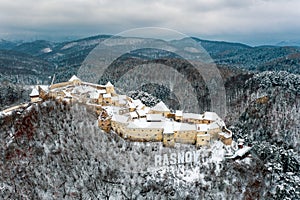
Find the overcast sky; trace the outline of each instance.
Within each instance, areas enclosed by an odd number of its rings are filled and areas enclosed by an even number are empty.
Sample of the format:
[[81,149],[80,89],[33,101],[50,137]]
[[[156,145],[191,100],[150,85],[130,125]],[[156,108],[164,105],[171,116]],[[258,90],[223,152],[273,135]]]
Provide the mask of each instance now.
[[128,29],[153,26],[173,29],[186,34],[190,36],[194,36],[205,39],[233,41],[241,42],[253,45],[264,44],[273,44],[282,41],[291,40],[295,40],[299,41],[300,25],[300,0],[163,0],[159,1],[141,0],[24,0],[0,0],[0,38],[7,39],[23,39],[27,40],[42,39],[58,40],[62,39],[83,37],[100,34],[115,34]]

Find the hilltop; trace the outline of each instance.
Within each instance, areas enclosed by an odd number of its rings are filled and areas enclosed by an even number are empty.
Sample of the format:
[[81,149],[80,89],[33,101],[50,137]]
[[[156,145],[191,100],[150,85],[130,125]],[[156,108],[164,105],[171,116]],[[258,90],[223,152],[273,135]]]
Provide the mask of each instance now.
[[[216,63],[224,82],[226,93],[226,115],[223,120],[233,134],[233,139],[243,138],[246,145],[252,145],[251,153],[252,157],[246,156],[240,159],[220,160],[224,153],[221,142],[215,141],[208,147],[201,147],[200,165],[174,165],[153,169],[155,154],[170,159],[172,153],[178,154],[183,151],[193,153],[195,149],[194,145],[178,144],[172,149],[166,150],[161,143],[139,143],[126,141],[113,132],[107,134],[98,127],[98,115],[89,111],[82,103],[67,104],[51,100],[38,104],[23,104],[29,101],[28,95],[37,84],[50,85],[54,72],[56,76],[54,83],[68,81],[72,74],[76,74],[79,67],[88,54],[102,41],[109,36],[96,36],[70,42],[54,43],[46,41],[22,42],[13,43],[6,41],[0,42],[3,49],[2,66],[0,96],[0,108],[5,108],[22,103],[22,108],[9,115],[1,116],[0,121],[1,152],[3,152],[0,167],[1,175],[0,186],[1,190],[0,195],[3,199],[30,198],[100,198],[117,197],[146,199],[154,195],[160,198],[178,199],[191,198],[198,199],[210,197],[214,199],[268,199],[285,198],[296,199],[300,196],[299,189],[299,104],[300,95],[299,62],[299,47],[263,46],[253,47],[237,43],[206,41],[198,39]],[[204,111],[211,106],[211,99],[207,96],[209,92],[202,78],[193,72],[187,62],[180,60],[178,56],[166,51],[157,51],[144,49],[125,54],[113,62],[100,81],[117,80],[124,71],[132,69],[136,65],[147,64],[151,62],[170,65],[184,73],[196,90],[200,108]],[[130,98],[139,98],[146,106],[153,107],[162,100],[170,109],[177,110],[178,102],[171,90],[159,84],[146,84],[126,94]],[[186,47],[185,41],[173,41],[174,46]]]

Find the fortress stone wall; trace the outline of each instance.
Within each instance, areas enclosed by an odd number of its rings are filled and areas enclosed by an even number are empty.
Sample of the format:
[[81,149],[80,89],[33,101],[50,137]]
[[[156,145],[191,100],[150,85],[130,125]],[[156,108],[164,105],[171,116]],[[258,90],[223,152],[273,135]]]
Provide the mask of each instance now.
[[48,87],[38,87],[38,96],[35,90],[32,94],[32,100],[37,101],[37,99],[44,100],[51,98],[61,102],[74,103],[76,102],[85,104],[98,115],[98,126],[106,132],[113,130],[121,137],[127,140],[142,142],[163,142],[164,146],[173,147],[177,143],[191,144],[199,147],[210,144],[214,140],[220,140],[226,145],[231,145],[232,141],[232,135],[231,131],[227,129],[224,122],[216,113],[210,112],[206,112],[202,114],[188,113],[181,111],[171,112],[169,108],[162,102],[160,102],[152,108],[146,106],[139,100],[135,100],[125,95],[120,95],[116,93],[113,85],[109,82],[105,85],[101,85],[84,82],[74,76],[67,82],[54,84]]

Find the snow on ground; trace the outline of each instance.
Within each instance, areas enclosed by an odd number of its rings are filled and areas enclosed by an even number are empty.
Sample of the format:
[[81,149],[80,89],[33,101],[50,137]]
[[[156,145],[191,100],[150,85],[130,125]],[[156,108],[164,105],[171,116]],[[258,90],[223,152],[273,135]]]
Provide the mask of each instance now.
[[70,48],[78,44],[76,43],[78,42],[72,42],[70,43],[69,43],[62,47],[61,50],[69,49]]
[[41,50],[43,53],[48,53],[52,52],[52,49],[48,47],[49,48],[45,48]]

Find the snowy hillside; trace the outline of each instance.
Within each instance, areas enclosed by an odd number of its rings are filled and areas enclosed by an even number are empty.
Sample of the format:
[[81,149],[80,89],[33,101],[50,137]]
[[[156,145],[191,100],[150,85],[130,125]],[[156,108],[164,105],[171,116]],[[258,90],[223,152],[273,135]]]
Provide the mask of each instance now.
[[[68,105],[51,101],[47,101],[40,104],[28,104],[29,108],[20,109],[10,114],[0,112],[0,174],[0,199],[223,199],[299,199],[300,195],[300,131],[300,119],[299,110],[300,104],[299,47],[250,47],[243,44],[198,40],[210,54],[217,64],[225,85],[226,97],[224,104],[227,112],[224,121],[233,132],[234,139],[243,138],[246,145],[253,146],[248,154],[235,157],[225,158],[230,149],[225,148],[217,141],[209,147],[204,147],[198,150],[192,145],[176,144],[175,148],[165,148],[159,143],[140,143],[126,141],[113,132],[108,134],[100,130],[97,124],[97,116],[82,104]],[[12,43],[5,41],[0,42],[0,47],[6,50],[0,50],[0,110],[29,101],[28,95],[35,84],[49,84],[55,72],[55,82],[67,81],[71,75],[76,74],[79,67],[90,51],[108,36],[96,36],[80,40],[58,43],[43,41]],[[106,70],[100,82],[109,80],[128,86],[131,80],[120,80],[121,76],[136,66],[152,63],[170,66],[188,79],[195,91],[200,109],[205,112],[211,108],[211,97],[202,76],[187,62],[166,51],[143,49],[126,54],[116,59]],[[178,109],[179,103],[171,89],[157,83],[142,85],[126,94],[138,100],[151,107],[162,99],[172,109]],[[197,156],[198,161],[184,164],[173,163],[173,157],[181,154]],[[173,41],[178,46],[185,44],[180,41]],[[156,164],[158,155],[161,159],[159,167]],[[154,74],[168,74],[158,70]],[[115,88],[120,91],[124,88]]]
[[277,149],[273,148],[274,152],[285,152],[286,156],[282,157],[277,153],[265,163],[263,157],[265,150],[260,146],[254,148],[253,156],[235,160],[225,160],[223,156],[224,152],[221,143],[217,142],[208,147],[198,150],[199,156],[199,162],[193,163],[155,166],[154,161],[156,155],[169,155],[173,153],[192,152],[196,150],[193,145],[178,145],[173,148],[165,148],[159,143],[135,143],[125,141],[112,132],[108,134],[100,130],[97,125],[97,117],[81,105],[77,104],[72,106],[60,104],[53,102],[46,102],[40,105],[33,105],[25,110],[1,117],[1,149],[2,155],[0,168],[2,176],[0,182],[1,189],[0,196],[4,199],[43,199],[64,198],[103,199],[107,198],[138,199],[147,199],[155,197],[159,199],[203,199],[209,197],[213,199],[247,199],[251,198],[260,199],[271,198],[279,195],[293,197],[298,195],[299,187],[297,183],[299,176],[298,154],[292,150]]

